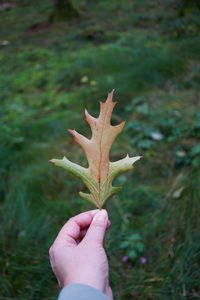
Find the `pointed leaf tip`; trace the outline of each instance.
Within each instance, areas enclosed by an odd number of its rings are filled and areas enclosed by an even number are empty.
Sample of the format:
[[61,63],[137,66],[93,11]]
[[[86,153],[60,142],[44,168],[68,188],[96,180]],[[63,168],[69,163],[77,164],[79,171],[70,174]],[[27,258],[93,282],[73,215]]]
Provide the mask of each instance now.
[[73,132],[76,130],[74,129],[68,129],[68,132],[73,135]]
[[[114,91],[113,89],[112,91],[108,93],[107,100],[106,101],[112,102]],[[114,103],[115,103],[115,102],[114,101]]]

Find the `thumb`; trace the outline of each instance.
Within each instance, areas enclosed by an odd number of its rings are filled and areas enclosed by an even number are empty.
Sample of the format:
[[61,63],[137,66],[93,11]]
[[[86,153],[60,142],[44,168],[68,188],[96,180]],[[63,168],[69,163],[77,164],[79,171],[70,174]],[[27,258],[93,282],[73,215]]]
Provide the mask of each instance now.
[[94,217],[87,231],[85,238],[88,242],[94,242],[98,243],[103,244],[103,241],[105,233],[107,227],[108,217],[107,211],[103,209],[104,210],[100,210]]

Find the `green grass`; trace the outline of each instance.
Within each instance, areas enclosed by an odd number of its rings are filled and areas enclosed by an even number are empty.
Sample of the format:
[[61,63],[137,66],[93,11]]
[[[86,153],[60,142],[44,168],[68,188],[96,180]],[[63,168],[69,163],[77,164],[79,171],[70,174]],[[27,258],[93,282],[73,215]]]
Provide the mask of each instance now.
[[[83,7],[82,18],[75,21],[44,27],[34,31],[29,29],[33,24],[46,21],[51,9],[50,1],[38,1],[34,4],[22,4],[15,0],[16,8],[0,12],[0,44],[6,39],[10,43],[0,48],[0,100],[1,104],[0,119],[1,128],[0,141],[0,195],[1,205],[0,260],[2,275],[0,286],[2,300],[9,299],[56,299],[58,292],[57,284],[49,266],[48,249],[62,225],[69,217],[92,208],[78,197],[78,191],[84,189],[83,185],[64,171],[56,168],[47,161],[51,158],[65,156],[81,164],[86,163],[82,152],[67,133],[68,128],[74,128],[89,136],[89,129],[84,121],[83,111],[86,106],[92,115],[97,115],[99,108],[99,100],[105,100],[107,92],[116,89],[115,98],[118,102],[113,118],[114,124],[126,118],[127,122],[125,129],[112,148],[111,160],[119,159],[126,154],[143,155],[143,159],[137,163],[134,171],[118,178],[116,184],[123,184],[124,188],[119,195],[108,201],[107,207],[112,224],[107,235],[107,252],[109,257],[111,282],[116,299],[161,300],[198,299],[200,295],[199,284],[199,263],[200,259],[199,244],[200,155],[199,132],[200,126],[199,75],[200,41],[198,31],[197,9],[192,10],[177,23],[176,12],[167,2],[150,1],[120,2],[106,0],[93,2],[88,0],[88,5],[77,3]],[[135,260],[129,258],[126,264],[121,263],[122,256],[129,255],[135,246],[130,243],[126,248],[121,247],[123,241],[129,240],[133,233],[139,234],[145,247],[144,252],[138,253]],[[140,256],[147,257],[148,262],[141,265]],[[160,140],[155,139],[155,133],[162,135]]]

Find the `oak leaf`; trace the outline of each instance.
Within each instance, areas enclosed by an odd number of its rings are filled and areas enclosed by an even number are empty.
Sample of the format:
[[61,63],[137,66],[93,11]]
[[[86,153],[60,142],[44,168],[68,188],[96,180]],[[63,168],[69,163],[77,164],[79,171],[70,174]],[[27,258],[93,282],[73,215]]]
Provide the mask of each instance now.
[[100,115],[96,118],[92,117],[85,109],[86,120],[91,127],[92,135],[91,139],[89,139],[74,130],[68,130],[74,136],[74,141],[82,147],[86,155],[88,163],[88,169],[72,162],[65,157],[62,159],[52,159],[51,161],[57,166],[59,166],[67,170],[67,171],[81,179],[87,187],[90,193],[79,192],[79,195],[86,200],[92,203],[99,208],[101,208],[107,199],[122,189],[122,187],[116,187],[112,186],[112,182],[116,176],[133,168],[133,163],[140,159],[140,156],[132,157],[127,156],[124,158],[115,162],[109,162],[109,153],[113,142],[117,136],[122,130],[125,124],[125,121],[115,126],[111,125],[111,118],[113,109],[116,104],[117,103],[112,101],[113,96],[113,92],[110,92],[105,103],[100,102]]

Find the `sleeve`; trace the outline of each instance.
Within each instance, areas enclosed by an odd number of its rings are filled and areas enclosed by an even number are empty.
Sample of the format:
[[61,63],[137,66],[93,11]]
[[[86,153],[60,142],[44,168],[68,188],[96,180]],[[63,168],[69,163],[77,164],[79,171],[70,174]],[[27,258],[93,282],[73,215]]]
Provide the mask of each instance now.
[[64,287],[61,291],[59,295],[58,300],[112,300],[105,295],[105,294],[98,290],[90,286],[82,284],[72,284]]

